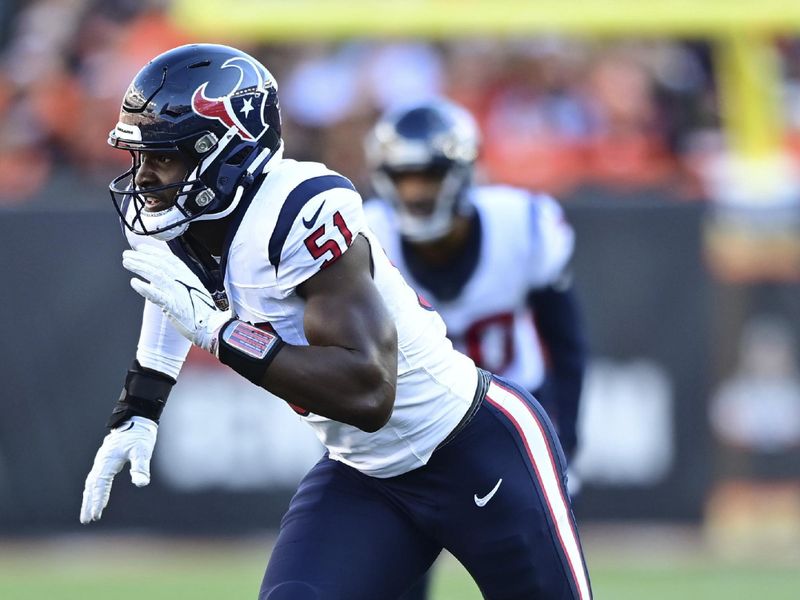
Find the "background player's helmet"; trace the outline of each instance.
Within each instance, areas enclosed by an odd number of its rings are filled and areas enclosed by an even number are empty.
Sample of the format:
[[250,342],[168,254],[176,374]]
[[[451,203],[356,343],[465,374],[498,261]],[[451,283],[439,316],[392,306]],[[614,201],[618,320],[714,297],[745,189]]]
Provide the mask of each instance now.
[[[281,151],[281,128],[276,81],[262,64],[244,52],[223,45],[198,44],[177,47],[158,56],[141,69],[131,83],[123,99],[118,125],[110,132],[108,141],[113,147],[129,150],[133,158],[131,168],[110,183],[111,196],[124,225],[135,233],[169,240],[183,233],[191,221],[222,218],[234,210],[244,189],[249,186],[268,159]],[[182,182],[138,190],[134,181],[140,165],[139,152],[153,150],[182,152],[193,166]],[[167,189],[177,189],[176,203],[168,209],[157,212],[146,212],[144,197],[148,192],[161,192]]]
[[[473,166],[478,154],[479,138],[478,128],[472,116],[464,109],[449,101],[437,100],[389,112],[378,121],[366,142],[367,159],[371,167],[373,185],[378,194],[392,203],[398,215],[398,225],[401,235],[412,241],[428,241],[440,238],[451,230],[454,216],[471,210],[465,196],[472,179]],[[392,177],[405,172],[425,172],[440,175],[442,183],[432,214],[423,216],[411,214],[400,200]]]

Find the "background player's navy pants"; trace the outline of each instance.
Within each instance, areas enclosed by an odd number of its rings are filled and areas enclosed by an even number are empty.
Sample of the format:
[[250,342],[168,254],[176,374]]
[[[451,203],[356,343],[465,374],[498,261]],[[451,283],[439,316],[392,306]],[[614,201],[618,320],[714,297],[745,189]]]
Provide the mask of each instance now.
[[424,574],[443,547],[449,550],[469,571],[486,599],[515,600],[591,599],[590,585],[577,532],[565,487],[565,462],[554,431],[542,408],[527,392],[504,380],[494,377],[482,405],[470,422],[453,440],[435,452],[426,466],[393,478],[377,479],[325,457],[304,477],[285,517],[261,587],[260,600],[395,600]]

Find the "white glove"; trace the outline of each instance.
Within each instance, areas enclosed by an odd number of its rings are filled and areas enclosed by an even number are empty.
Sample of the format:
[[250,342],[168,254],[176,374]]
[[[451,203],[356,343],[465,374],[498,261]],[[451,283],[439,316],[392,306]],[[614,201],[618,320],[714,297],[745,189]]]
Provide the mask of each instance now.
[[195,274],[180,259],[170,252],[162,249],[145,245],[138,250],[127,250],[123,252],[123,266],[148,282],[133,277],[131,284],[134,290],[161,308],[180,333],[194,344],[214,354],[213,345],[219,328],[232,317],[231,312],[217,309],[213,299]]
[[156,441],[158,425],[153,421],[144,417],[134,416],[127,420],[107,434],[95,457],[93,466],[86,479],[79,521],[84,524],[100,519],[109,499],[114,476],[121,471],[126,462],[130,462],[130,473],[133,484],[140,488],[150,483],[150,462]]

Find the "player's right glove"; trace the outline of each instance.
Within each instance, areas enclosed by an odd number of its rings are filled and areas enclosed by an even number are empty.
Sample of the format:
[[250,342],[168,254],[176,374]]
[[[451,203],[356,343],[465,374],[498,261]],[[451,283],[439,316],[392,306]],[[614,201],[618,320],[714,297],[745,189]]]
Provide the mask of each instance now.
[[147,486],[150,481],[150,462],[156,441],[158,426],[154,421],[135,415],[107,434],[96,455],[93,466],[86,479],[80,515],[80,522],[85,524],[100,519],[108,502],[114,477],[129,461],[132,482],[138,487]]

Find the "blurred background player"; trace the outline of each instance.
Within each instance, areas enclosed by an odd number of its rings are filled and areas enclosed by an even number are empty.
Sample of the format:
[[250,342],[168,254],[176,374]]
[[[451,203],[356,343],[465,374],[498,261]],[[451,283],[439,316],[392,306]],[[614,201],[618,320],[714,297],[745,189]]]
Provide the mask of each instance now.
[[367,159],[371,161],[374,186],[380,196],[365,203],[366,216],[393,263],[420,294],[430,301],[444,319],[452,342],[479,364],[516,379],[538,397],[557,424],[561,441],[568,458],[577,447],[576,422],[586,358],[585,338],[567,267],[574,247],[574,235],[557,202],[549,196],[501,185],[477,185],[472,182],[480,137],[473,118],[458,105],[442,100],[390,112],[378,122],[367,142]]
[[[479,146],[479,130],[472,116],[460,106],[445,100],[434,100],[387,112],[378,122],[366,142],[366,154],[372,168],[373,185],[379,196],[365,204],[366,217],[390,258],[409,283],[440,312],[454,345],[484,368],[493,370],[521,383],[537,397],[556,424],[566,456],[572,457],[577,446],[576,423],[586,359],[586,347],[580,318],[567,268],[574,246],[574,233],[553,197],[506,186],[473,183]],[[424,598],[425,581],[403,600]]]

